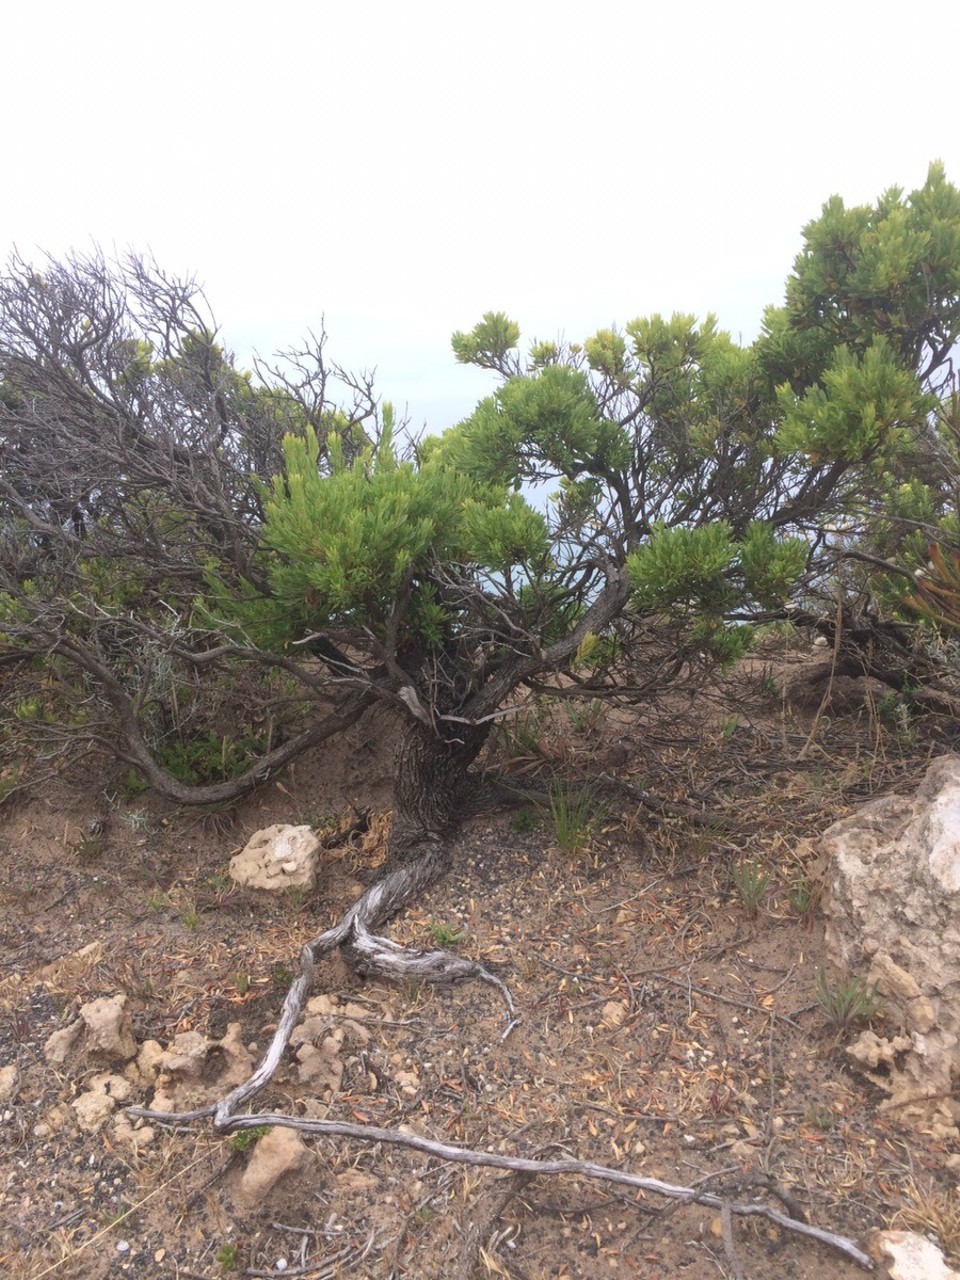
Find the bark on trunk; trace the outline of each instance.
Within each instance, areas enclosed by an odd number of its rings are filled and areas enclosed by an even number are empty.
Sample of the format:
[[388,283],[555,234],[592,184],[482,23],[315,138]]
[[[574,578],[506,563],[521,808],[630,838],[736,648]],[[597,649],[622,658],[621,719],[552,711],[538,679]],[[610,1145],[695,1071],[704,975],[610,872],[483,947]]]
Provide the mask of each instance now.
[[416,854],[425,842],[435,842],[450,832],[460,817],[466,792],[468,771],[489,734],[490,725],[457,725],[449,738],[444,738],[430,727],[410,717],[402,726],[396,747],[394,765],[394,802],[390,844],[391,854],[403,859]]

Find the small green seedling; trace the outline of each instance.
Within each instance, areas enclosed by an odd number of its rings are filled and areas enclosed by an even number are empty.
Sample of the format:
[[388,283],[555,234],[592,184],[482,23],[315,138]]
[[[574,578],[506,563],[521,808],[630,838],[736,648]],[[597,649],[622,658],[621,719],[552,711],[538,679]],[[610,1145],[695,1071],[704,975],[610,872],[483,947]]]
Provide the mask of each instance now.
[[263,1125],[239,1131],[230,1137],[230,1145],[234,1151],[242,1153],[246,1152],[271,1130],[271,1126]]
[[842,978],[833,983],[829,981],[826,971],[822,968],[817,970],[816,987],[817,999],[831,1027],[842,1030],[858,1022],[869,1021],[881,1011],[882,1002],[877,993],[875,984],[867,984],[860,977]]
[[221,1246],[216,1255],[216,1260],[222,1269],[227,1272],[236,1270],[239,1266],[240,1254],[239,1245],[232,1243],[226,1243]]
[[516,834],[527,834],[535,828],[537,820],[536,814],[530,808],[524,808],[517,811],[514,815],[511,824],[511,830]]
[[593,833],[601,818],[593,793],[588,789],[579,789],[557,782],[550,786],[548,805],[548,815],[555,840],[564,853],[573,854],[581,853],[589,846]]
[[447,925],[432,919],[429,926],[430,934],[437,946],[443,947],[456,945],[464,941],[467,934],[457,926]]
[[770,878],[767,872],[759,863],[745,860],[740,862],[731,872],[731,879],[736,890],[748,915],[752,918],[757,916],[761,902],[770,884]]

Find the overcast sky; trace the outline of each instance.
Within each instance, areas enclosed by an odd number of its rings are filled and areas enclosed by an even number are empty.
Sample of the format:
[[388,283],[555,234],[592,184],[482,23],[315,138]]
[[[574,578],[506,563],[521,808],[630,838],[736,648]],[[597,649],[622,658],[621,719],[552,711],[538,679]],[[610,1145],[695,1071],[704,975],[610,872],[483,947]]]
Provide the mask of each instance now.
[[1,251],[35,256],[91,247],[150,251],[166,269],[195,273],[204,285],[226,343],[243,356],[292,344],[325,316],[331,356],[352,367],[377,367],[379,391],[436,431],[463,416],[491,385],[486,375],[454,365],[450,332],[471,327],[486,310],[505,310],[521,324],[525,338],[584,337],[597,328],[658,311],[714,312],[734,336],[755,337],[765,304],[778,302],[804,226],[835,191],[849,203],[870,202],[891,184],[915,188],[937,157],[960,184],[960,143],[954,63],[960,35],[960,4],[945,0],[910,6],[889,0],[688,0],[684,3],[457,0],[164,0],[164,4],[31,2],[3,6]]

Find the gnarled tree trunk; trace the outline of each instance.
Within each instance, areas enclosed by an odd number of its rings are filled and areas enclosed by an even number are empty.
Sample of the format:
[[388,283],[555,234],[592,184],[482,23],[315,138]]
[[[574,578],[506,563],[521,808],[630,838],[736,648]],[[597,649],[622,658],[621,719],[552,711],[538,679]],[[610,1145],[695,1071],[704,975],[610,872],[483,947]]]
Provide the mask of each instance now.
[[469,769],[489,735],[490,723],[478,725],[460,724],[452,726],[441,723],[435,729],[410,716],[404,719],[395,749],[393,819],[390,840],[390,854],[406,861],[409,856],[416,857],[417,847],[425,841],[434,842],[448,834],[458,821],[466,794]]

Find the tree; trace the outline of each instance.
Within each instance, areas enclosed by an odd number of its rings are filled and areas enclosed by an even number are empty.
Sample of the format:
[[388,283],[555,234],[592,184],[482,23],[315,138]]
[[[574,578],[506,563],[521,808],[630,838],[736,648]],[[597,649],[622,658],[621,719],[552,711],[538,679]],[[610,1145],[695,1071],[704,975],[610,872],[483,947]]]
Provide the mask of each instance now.
[[[960,331],[960,196],[939,163],[931,165],[924,185],[908,195],[893,187],[872,206],[846,207],[838,195],[826,202],[820,217],[805,227],[803,248],[788,279],[785,306],[768,309],[760,351],[766,377],[782,387],[785,441],[796,444],[809,435],[835,455],[842,451],[860,459],[856,489],[840,515],[841,536],[832,535],[840,581],[851,600],[859,594],[884,616],[897,615],[910,588],[909,576],[926,562],[930,543],[944,539],[957,546],[960,457],[953,355]],[[886,397],[914,396],[917,383],[928,396],[922,415],[891,436],[882,414],[861,417],[858,431],[843,412],[844,401],[857,408],[865,396],[858,378],[871,366],[886,368]]]
[[[343,945],[367,968],[436,978],[475,975],[505,987],[483,968],[443,952],[409,953],[372,932],[444,867],[445,837],[461,812],[472,766],[492,729],[523,690],[641,698],[745,652],[753,624],[821,586],[850,541],[873,528],[891,476],[912,476],[913,460],[939,441],[944,410],[938,387],[960,319],[956,271],[960,197],[935,168],[922,193],[888,193],[873,210],[847,211],[835,200],[807,230],[783,308],[770,312],[760,341],[743,348],[707,318],[653,316],[601,331],[579,344],[536,342],[521,356],[517,326],[497,312],[452,339],[456,358],[496,372],[501,384],[467,419],[440,435],[409,444],[365,376],[356,379],[326,360],[323,338],[248,376],[220,344],[198,289],[135,259],[112,265],[97,257],[35,268],[15,259],[0,282],[0,658],[11,730],[34,725],[43,740],[61,729],[111,749],[150,785],[182,803],[232,799],[381,702],[399,715],[390,869],[330,928],[306,946],[267,1054],[251,1077],[208,1112],[221,1131],[295,1119],[237,1114],[273,1075],[307,996],[317,955]],[[346,1133],[336,1122],[303,1121],[316,1132]],[[597,1172],[597,1167],[555,1161],[556,1171]],[[243,725],[228,742],[223,707]],[[448,1159],[465,1153],[416,1140]],[[539,1172],[537,1162],[507,1162],[515,1171]]]
[[[807,230],[783,308],[770,312],[758,343],[739,346],[709,318],[652,316],[598,332],[581,344],[536,342],[521,356],[517,326],[497,312],[452,339],[455,358],[497,372],[502,385],[455,428],[404,447],[390,409],[377,403],[371,384],[326,363],[322,342],[247,376],[220,346],[197,289],[134,260],[113,269],[98,258],[35,269],[16,261],[0,285],[3,467],[5,660],[41,661],[104,708],[95,731],[156,788],[183,802],[233,797],[380,701],[399,713],[392,848],[399,862],[436,874],[444,835],[460,811],[471,765],[519,690],[561,686],[570,693],[640,697],[746,651],[752,623],[777,611],[806,584],[822,581],[839,526],[857,530],[876,512],[887,474],[934,434],[935,385],[960,321],[952,246],[960,230],[960,197],[935,166],[921,193],[888,192],[874,209],[848,211],[834,198]],[[217,721],[202,688],[225,697],[240,668],[255,670],[259,699],[241,751],[220,751],[226,777],[192,779],[169,747],[186,703],[198,732]]]
[[154,265],[133,257],[115,265],[97,255],[34,267],[15,256],[0,283],[0,661],[6,668],[7,733],[39,737],[47,754],[67,751],[72,742],[94,743],[114,752],[151,786],[182,802],[226,801],[363,712],[363,699],[317,691],[285,655],[218,650],[219,637],[205,623],[198,609],[210,571],[255,597],[269,590],[258,552],[265,477],[282,466],[282,436],[312,424],[325,435],[338,432],[346,451],[357,447],[377,411],[370,378],[355,379],[323,360],[323,335],[256,375],[238,370],[216,339],[216,330],[196,282],[169,278]]

